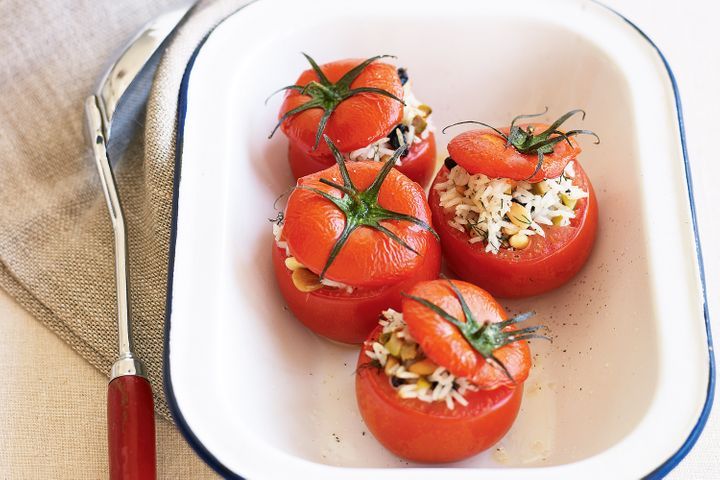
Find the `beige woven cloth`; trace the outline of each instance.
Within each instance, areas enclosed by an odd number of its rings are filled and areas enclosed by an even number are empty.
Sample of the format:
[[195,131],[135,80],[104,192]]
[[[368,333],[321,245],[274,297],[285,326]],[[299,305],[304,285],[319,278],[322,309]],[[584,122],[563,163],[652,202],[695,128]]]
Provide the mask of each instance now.
[[[85,135],[83,103],[117,49],[147,20],[172,7],[186,3],[175,0],[104,0],[1,0],[0,13],[0,287],[98,369],[107,374],[115,358],[117,342],[112,230],[97,174]],[[179,87],[188,61],[201,40],[217,23],[244,4],[245,0],[202,0],[185,19],[163,53],[152,87],[145,120],[141,114],[131,143],[114,168],[128,224],[134,335],[138,354],[146,364],[156,398],[157,412],[169,418],[162,386],[164,318],[172,190],[175,156],[176,112]]]

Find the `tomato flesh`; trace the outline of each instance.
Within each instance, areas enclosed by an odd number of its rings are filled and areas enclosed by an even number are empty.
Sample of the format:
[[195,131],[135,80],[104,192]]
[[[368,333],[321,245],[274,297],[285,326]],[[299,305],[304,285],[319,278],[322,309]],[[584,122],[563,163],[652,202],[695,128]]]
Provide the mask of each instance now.
[[[416,399],[402,399],[391,385],[387,376],[379,369],[370,365],[370,359],[362,350],[359,357],[356,378],[356,397],[360,412],[367,426],[380,443],[393,453],[409,460],[426,463],[442,463],[462,460],[489,448],[503,437],[511,427],[518,413],[522,399],[523,385],[519,383],[516,387],[506,386],[491,390],[467,391],[464,396],[469,406],[462,406],[456,403],[454,409],[449,410],[444,402],[427,403]],[[381,329],[377,328],[370,336],[369,345],[379,336]]]
[[400,282],[380,287],[364,288],[355,288],[351,294],[342,289],[326,287],[309,293],[300,292],[292,282],[292,273],[285,265],[286,252],[274,243],[271,250],[275,277],[281,292],[291,310],[297,319],[314,332],[329,339],[344,343],[357,344],[366,339],[369,333],[376,325],[381,312],[389,308],[400,309],[401,301],[401,292],[409,290],[411,286],[420,281],[438,278],[441,258],[439,243],[433,242],[426,252],[420,268],[415,271],[412,276]]
[[[436,142],[434,133],[430,132],[427,138],[418,143],[413,143],[407,156],[401,158],[401,164],[396,169],[425,188],[431,180],[436,168]],[[288,148],[288,155],[291,171],[296,179],[328,168],[336,164],[333,156],[321,156],[308,154],[291,142]]]
[[448,223],[454,216],[454,208],[446,212],[440,205],[439,193],[433,186],[447,180],[449,170],[444,166],[438,174],[430,190],[429,200],[435,228],[441,238],[444,257],[449,268],[460,278],[480,286],[495,296],[507,298],[525,297],[540,294],[557,288],[570,280],[580,270],[587,260],[593,247],[598,226],[598,208],[596,196],[589,179],[576,159],[574,184],[588,192],[588,198],[578,200],[575,209],[576,215],[568,226],[543,226],[546,236],[533,235],[527,248],[513,251],[503,248],[496,254],[485,252],[485,242],[470,244],[468,234],[451,227]]

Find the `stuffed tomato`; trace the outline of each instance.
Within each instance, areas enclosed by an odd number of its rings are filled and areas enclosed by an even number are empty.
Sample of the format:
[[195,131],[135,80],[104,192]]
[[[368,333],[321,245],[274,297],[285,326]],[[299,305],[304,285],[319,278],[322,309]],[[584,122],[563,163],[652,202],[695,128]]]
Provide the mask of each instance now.
[[434,223],[441,237],[445,259],[450,269],[461,278],[475,283],[498,297],[519,297],[535,295],[557,288],[573,277],[585,263],[593,247],[598,223],[598,205],[591,183],[577,159],[581,150],[574,137],[579,134],[596,134],[585,130],[559,131],[558,127],[572,115],[582,111],[576,110],[567,113],[550,126],[536,123],[516,125],[517,116],[509,128],[471,130],[457,136],[448,143],[449,157],[433,182],[429,197]]
[[419,281],[437,278],[440,268],[440,247],[437,235],[431,226],[430,211],[422,188],[392,167],[403,149],[398,149],[386,163],[368,162],[347,162],[329,139],[325,138],[337,162],[336,166],[301,178],[290,196],[281,222],[275,223],[275,240],[272,252],[275,275],[280,289],[294,315],[311,330],[330,339],[346,343],[361,343],[376,324],[379,313],[389,306],[399,308],[402,292]]
[[328,147],[320,141],[322,135],[327,134],[340,151],[351,161],[365,161],[386,162],[397,148],[408,146],[396,163],[397,169],[424,187],[429,183],[436,167],[436,147],[431,118],[431,108],[414,97],[406,70],[377,60],[388,56],[377,56],[366,60],[352,59],[341,60],[318,66],[313,59],[306,55],[312,68],[303,72],[294,85],[285,88],[287,92],[280,110],[278,125],[289,139],[289,163],[294,176],[299,178],[333,166],[335,161]]
[[529,374],[531,358],[527,339],[542,336],[535,333],[540,327],[518,328],[517,324],[533,314],[528,313],[509,319],[501,306],[485,291],[469,283],[444,279],[419,283],[407,292],[402,302],[402,313],[391,309],[383,312],[379,323],[364,344],[359,358],[356,379],[356,393],[359,410],[370,431],[384,446],[397,455],[413,461],[435,463],[461,460],[485,450],[500,440],[511,427],[519,411],[524,383]]

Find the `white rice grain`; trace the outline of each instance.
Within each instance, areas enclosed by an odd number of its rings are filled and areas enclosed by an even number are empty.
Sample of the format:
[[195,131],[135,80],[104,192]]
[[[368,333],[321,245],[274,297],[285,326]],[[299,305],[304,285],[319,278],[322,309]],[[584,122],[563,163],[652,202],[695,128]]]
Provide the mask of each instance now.
[[[588,197],[588,193],[572,183],[575,175],[574,162],[570,162],[561,176],[554,179],[544,180],[549,190],[543,195],[533,193],[533,183],[522,181],[512,182],[504,178],[493,179],[481,174],[471,175],[462,167],[458,165],[452,168],[446,181],[438,184],[434,188],[439,192],[440,204],[446,211],[453,211],[455,217],[447,222],[451,227],[467,233],[471,244],[483,242],[486,246],[485,251],[496,253],[506,244],[507,236],[502,231],[503,227],[515,228],[513,224],[507,220],[506,216],[513,202],[521,203],[530,214],[530,224],[519,232],[529,236],[535,235],[546,236],[542,225],[553,225],[553,217],[560,226],[567,226],[575,216],[575,211],[562,203],[561,193],[573,201]],[[462,187],[465,191],[461,194],[456,187]]]

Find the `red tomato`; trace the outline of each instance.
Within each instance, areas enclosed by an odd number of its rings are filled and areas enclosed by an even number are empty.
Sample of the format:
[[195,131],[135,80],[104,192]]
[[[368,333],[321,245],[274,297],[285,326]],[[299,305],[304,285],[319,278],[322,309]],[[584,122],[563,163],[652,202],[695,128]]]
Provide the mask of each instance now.
[[[507,385],[524,382],[528,377],[531,365],[530,352],[526,341],[513,342],[496,350],[493,355],[501,361],[513,378],[512,382],[503,371],[495,365],[487,362],[468,342],[456,327],[425,306],[412,299],[405,297],[402,303],[403,317],[412,335],[417,341],[428,358],[437,364],[446,368],[454,375],[467,378],[474,384],[483,389],[492,389]],[[507,314],[495,299],[486,291],[470,283],[454,280],[453,284],[459,290],[475,319],[479,323],[487,322],[496,323],[507,319]],[[408,294],[428,300],[462,322],[466,321],[458,298],[446,280],[436,280],[417,283]],[[505,331],[515,330],[515,326],[508,326]]]
[[[553,153],[544,155],[544,159],[540,171],[533,175],[536,169],[538,161],[538,154],[522,154],[511,146],[506,146],[506,140],[492,130],[486,129],[466,131],[453,138],[448,145],[448,151],[451,158],[471,174],[481,173],[491,178],[507,178],[515,180],[527,180],[533,182],[538,182],[544,179],[555,178],[561,175],[566,165],[580,153],[581,149],[575,140],[570,139],[572,147],[565,141],[559,142],[553,146]],[[549,125],[533,123],[518,125],[525,130],[531,125],[537,133],[544,131]],[[510,128],[502,128],[501,131],[507,135]]]
[[448,225],[448,221],[453,218],[453,210],[445,212],[439,202],[439,194],[433,185],[446,181],[449,171],[443,166],[430,190],[429,201],[433,216],[433,223],[441,238],[443,251],[447,265],[458,277],[481,286],[495,296],[508,298],[531,296],[552,290],[567,282],[579,271],[586,261],[594,245],[598,224],[598,204],[593,188],[580,164],[576,159],[574,184],[588,192],[589,198],[578,200],[575,208],[576,216],[568,226],[543,226],[546,236],[533,235],[527,249],[511,251],[503,248],[496,254],[484,251],[484,243],[469,244],[468,235]]
[[[379,207],[424,222],[430,229],[430,210],[421,187],[394,169],[384,170],[385,177],[377,192],[377,200],[367,200],[368,190],[383,169],[384,164],[373,162],[352,162],[347,165],[347,172],[356,190],[345,196],[336,188],[319,181],[323,179],[343,185],[340,167],[336,166],[301,178],[288,199],[281,238],[297,261],[317,275],[321,274],[328,264],[331,252],[345,229],[349,218],[359,226],[346,237],[343,245],[326,271],[325,278],[353,286],[352,294],[341,289],[325,287],[305,294],[292,283],[292,273],[284,266],[285,252],[274,246],[273,253],[275,272],[281,291],[298,319],[314,331],[331,339],[349,343],[360,343],[375,325],[382,310],[400,304],[400,293],[418,281],[438,277],[441,259],[439,242],[432,232],[406,219],[379,220],[384,232],[367,226],[367,222],[377,218],[374,213]],[[350,202],[338,206],[321,193]],[[352,198],[364,198],[363,203],[353,203]]]
[[[436,166],[436,143],[434,133],[430,132],[427,138],[419,143],[413,143],[407,156],[400,158],[401,164],[395,168],[425,188],[430,183]],[[335,161],[332,155],[326,156],[311,155],[298,148],[294,143],[290,142],[289,147],[289,159],[291,170],[296,179],[324,169],[334,165]]]
[[[356,379],[356,396],[359,409],[363,419],[371,432],[385,447],[398,456],[418,462],[433,463],[458,461],[486,450],[501,439],[511,427],[519,411],[523,391],[522,384],[515,388],[507,386],[491,390],[468,391],[464,396],[469,403],[467,407],[457,406],[451,411],[441,402],[426,403],[417,399],[401,399],[383,371],[371,366],[369,357],[361,353],[358,364]],[[379,335],[379,328],[370,336],[374,340]]]
[[[375,287],[386,286],[412,277],[424,264],[426,254],[437,241],[431,233],[416,224],[406,221],[390,220],[382,223],[416,251],[411,251],[385,234],[367,227],[361,227],[352,233],[326,273],[326,278],[352,286]],[[330,253],[346,224],[345,214],[331,202],[317,193],[296,187],[289,197],[286,209],[283,237],[297,260],[315,273],[320,273],[325,266]],[[394,169],[389,172],[380,189],[378,201],[380,206],[393,211],[412,216],[430,225],[430,211],[422,188]],[[378,162],[348,162],[347,168],[355,186],[360,190],[368,189],[384,165]],[[323,178],[342,183],[339,167],[334,167],[300,178],[297,185],[314,188],[340,198],[342,192],[319,181]]]
[[[352,96],[339,104],[329,119],[324,131],[340,151],[347,152],[366,146],[385,136],[393,127],[402,121],[403,105],[396,100],[376,93],[361,93]],[[314,149],[319,122],[325,111],[319,108],[312,108],[291,116],[282,123],[281,128],[298,149],[314,156],[330,156],[330,150],[323,141]],[[371,87],[383,89],[399,98],[403,98],[403,89],[395,66],[375,61],[368,65],[352,83],[351,88]],[[364,61],[363,59],[348,59],[328,63],[319,67],[331,83],[337,82],[344,74]],[[285,113],[309,101],[311,98],[294,90],[289,90],[281,107],[278,118],[282,117]],[[303,87],[312,81],[318,81],[318,76],[311,68],[302,73],[295,84]]]
[[413,143],[407,156],[400,158],[402,164],[396,168],[412,180],[416,182],[424,188],[428,186],[431,181],[436,168],[437,160],[436,155],[436,144],[434,132],[430,132],[427,138],[418,143]]
[[274,244],[272,248],[273,263],[276,280],[282,294],[296,318],[315,333],[339,342],[355,344],[361,343],[376,325],[381,312],[389,308],[400,309],[401,301],[401,292],[406,291],[417,282],[437,278],[440,268],[441,257],[439,243],[433,242],[425,254],[423,264],[406,280],[386,286],[378,287],[355,288],[352,293],[336,288],[324,288],[308,293],[300,292],[292,282],[291,273],[284,263],[286,256],[285,251]]
[[[401,457],[420,462],[448,462],[460,460],[481,452],[496,443],[510,428],[518,413],[522,395],[523,381],[527,378],[531,362],[529,347],[525,341],[513,342],[497,348],[493,353],[506,367],[516,382],[512,383],[498,367],[489,363],[470,345],[457,328],[435,312],[413,299],[405,297],[402,303],[403,319],[428,358],[457,376],[464,376],[480,387],[480,391],[467,391],[464,396],[469,405],[449,409],[444,402],[424,402],[418,399],[402,399],[383,371],[372,364],[365,352],[380,335],[383,328],[377,327],[370,336],[360,354],[356,378],[356,395],[361,414],[369,429],[384,446]],[[452,281],[467,304],[475,321],[496,323],[506,319],[506,312],[487,292],[473,285],[459,281]],[[461,321],[465,321],[460,302],[447,280],[436,280],[418,283],[407,294],[427,300]],[[513,325],[502,331],[516,330]]]

